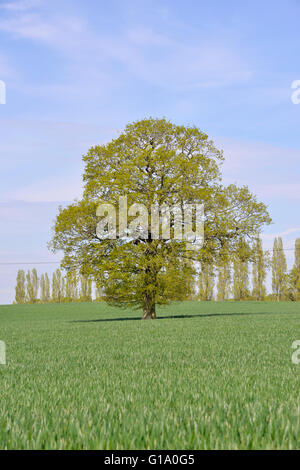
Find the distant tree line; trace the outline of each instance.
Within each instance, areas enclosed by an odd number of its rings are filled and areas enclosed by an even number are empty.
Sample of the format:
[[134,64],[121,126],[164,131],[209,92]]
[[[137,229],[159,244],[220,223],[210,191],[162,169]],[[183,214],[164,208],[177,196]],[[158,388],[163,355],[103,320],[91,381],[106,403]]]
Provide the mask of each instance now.
[[59,268],[53,273],[51,281],[48,274],[44,273],[39,277],[36,269],[34,268],[26,274],[24,270],[18,270],[15,292],[15,303],[20,304],[50,303],[73,302],[89,302],[93,300],[102,301],[102,288],[94,284],[92,280],[86,276],[80,275],[74,271],[70,270],[64,275]]
[[[284,252],[282,239],[279,237],[274,240],[272,256],[263,250],[261,238],[257,238],[254,247],[251,251],[246,243],[242,240],[235,255],[229,255],[216,266],[208,260],[202,263],[198,273],[194,277],[194,288],[191,300],[215,300],[219,301],[230,300],[281,300],[300,301],[300,238],[295,241],[295,256],[293,268],[288,272],[286,257]],[[53,273],[51,281],[46,272],[39,277],[35,268],[25,274],[24,270],[18,270],[17,281],[15,289],[15,302],[19,304],[27,303],[32,304],[36,303],[85,302],[105,300],[103,288],[95,283],[91,278],[79,274],[72,270],[67,271],[65,276],[59,268]],[[272,293],[267,293],[266,282],[267,274],[270,269],[272,274]]]
[[[220,301],[229,300],[273,300],[280,301],[285,300],[296,301],[300,301],[300,239],[295,240],[295,247],[294,264],[291,270],[288,272],[286,258],[281,237],[279,237],[274,240],[272,256],[267,252],[263,251],[261,238],[256,239],[254,249],[251,253],[249,248],[245,242],[241,242],[239,248],[235,254],[227,257],[219,266],[214,266],[210,263],[202,263],[198,277],[198,284],[195,289],[194,298],[198,298],[201,300],[216,300]],[[272,293],[267,293],[266,282],[267,274],[270,269],[272,274]]]

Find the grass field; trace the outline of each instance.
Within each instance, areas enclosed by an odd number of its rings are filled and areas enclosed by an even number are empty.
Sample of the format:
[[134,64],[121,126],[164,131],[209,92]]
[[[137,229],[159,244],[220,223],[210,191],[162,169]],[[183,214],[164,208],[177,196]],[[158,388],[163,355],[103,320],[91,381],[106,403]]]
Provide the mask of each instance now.
[[185,302],[159,310],[160,320],[139,322],[140,312],[116,310],[102,303],[0,306],[0,339],[7,343],[7,365],[0,366],[0,447],[6,449],[228,449],[300,448],[300,365],[291,364],[292,342],[300,337],[300,305],[296,303],[232,302]]

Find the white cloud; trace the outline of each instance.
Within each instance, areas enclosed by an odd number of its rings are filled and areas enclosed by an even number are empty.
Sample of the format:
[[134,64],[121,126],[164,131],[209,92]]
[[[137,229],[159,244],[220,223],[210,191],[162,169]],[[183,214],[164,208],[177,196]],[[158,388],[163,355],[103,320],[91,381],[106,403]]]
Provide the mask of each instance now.
[[[0,30],[4,31],[23,38],[37,40],[46,42],[46,43],[62,47],[64,40],[67,41],[69,35],[72,33],[78,34],[81,30],[80,20],[76,18],[69,18],[61,20],[57,20],[53,21],[45,20],[38,14],[26,14],[0,21]],[[68,42],[63,45],[67,46]]]
[[42,11],[35,13],[25,11],[23,14],[14,14],[0,21],[0,30],[21,38],[34,40],[57,49],[67,55],[71,63],[86,74],[90,75],[107,68],[108,63],[112,68],[111,74],[113,78],[116,61],[124,67],[124,71],[149,84],[168,88],[174,91],[187,91],[195,88],[212,87],[217,87],[233,83],[248,81],[253,75],[253,70],[247,59],[233,42],[222,43],[215,38],[204,38],[200,36],[196,43],[188,38],[183,41],[174,38],[166,32],[162,33],[152,28],[134,24],[132,28],[120,32],[116,35],[96,31],[80,16],[59,17],[55,14],[45,16]]
[[76,198],[80,198],[82,195],[82,180],[80,174],[65,174],[58,177],[44,178],[41,177],[39,182],[32,184],[23,186],[13,191],[5,193],[7,200],[18,200],[28,202],[52,202],[71,201]]
[[8,11],[15,12],[22,12],[38,6],[41,4],[41,0],[19,0],[17,1],[13,1],[2,4],[0,7],[1,8]]
[[296,232],[300,232],[300,227],[293,227],[280,232],[269,234],[262,234],[261,238],[264,240],[275,240],[273,239],[277,237],[281,237],[281,238]]

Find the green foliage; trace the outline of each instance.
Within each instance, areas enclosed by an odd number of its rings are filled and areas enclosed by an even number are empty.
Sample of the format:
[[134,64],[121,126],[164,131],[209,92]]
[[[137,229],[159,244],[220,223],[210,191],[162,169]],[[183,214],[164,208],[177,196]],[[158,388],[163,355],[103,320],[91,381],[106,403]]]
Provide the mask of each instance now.
[[[92,147],[84,157],[85,167],[83,179],[85,185],[83,199],[60,210],[55,223],[53,239],[50,245],[54,251],[63,250],[64,254],[63,267],[72,266],[85,275],[91,275],[97,283],[103,285],[105,298],[109,303],[123,307],[130,306],[143,308],[145,318],[155,318],[155,305],[168,303],[174,300],[183,300],[191,295],[193,274],[191,266],[193,261],[206,262],[208,258],[216,261],[225,251],[233,253],[242,237],[250,242],[264,224],[268,224],[270,219],[265,205],[258,202],[246,187],[239,188],[234,185],[224,187],[221,183],[220,169],[223,159],[222,152],[217,149],[207,135],[195,127],[177,126],[163,119],[145,119],[129,125],[119,137],[107,144]],[[153,240],[150,232],[151,220],[149,216],[148,237],[129,243],[121,237],[114,240],[99,240],[96,234],[96,209],[99,203],[117,203],[120,196],[127,196],[129,206],[133,203],[143,203],[149,212],[152,204],[172,206],[185,203],[205,204],[205,243],[199,252],[191,252],[187,243],[173,240]]]
[[52,280],[52,301],[56,303],[62,302],[64,298],[65,283],[60,269],[58,269],[53,273]]
[[[17,281],[15,289],[15,303],[19,304],[26,303],[47,303],[52,302],[56,303],[69,302],[88,302],[92,301],[92,279],[87,276],[78,276],[76,271],[69,269],[64,277],[60,269],[58,269],[53,273],[52,280],[52,290],[50,287],[50,281],[47,273],[42,273],[39,279],[36,269],[28,272],[25,280],[25,274],[23,270],[19,270],[17,276]],[[96,298],[101,289],[100,284],[96,289]]]
[[202,300],[209,301],[213,300],[214,294],[214,277],[215,277],[213,264],[211,263],[206,262],[205,264],[204,261],[201,265],[201,269],[199,273],[199,299]]
[[234,255],[233,268],[233,291],[234,299],[239,301],[249,299],[250,295],[249,284],[249,260],[251,256],[251,250],[249,246],[245,240],[241,239],[238,244],[237,249]]
[[43,274],[42,274],[40,278],[40,300],[42,303],[46,303],[50,302],[51,298],[50,291],[50,281],[47,273]]
[[95,301],[100,302],[98,301],[103,301],[103,288],[100,284],[96,284],[95,291]]
[[74,302],[78,300],[78,278],[76,272],[73,270],[68,270],[64,279],[64,283],[65,289],[64,287],[63,301],[70,302]]
[[217,300],[220,301],[228,300],[230,296],[231,290],[231,268],[230,263],[227,259],[223,259],[220,263],[218,267],[218,271],[217,292]]
[[[233,280],[231,274],[231,263],[232,255],[223,248],[217,268],[218,277],[216,297],[218,301],[230,300],[230,295],[232,291],[236,300],[265,300],[272,301],[285,300],[300,301],[300,239],[295,240],[295,259],[293,267],[288,274],[282,241],[274,240],[274,248],[271,262],[269,252],[263,252],[261,238],[256,238],[252,247],[241,238],[234,254],[234,267]],[[47,273],[42,274],[39,281],[36,270],[34,274],[29,272],[25,278],[24,270],[19,270],[17,276],[15,303],[35,303],[39,301],[43,303],[56,302],[86,302],[92,300],[92,279],[87,275],[79,275],[71,269],[64,277],[59,269],[53,274],[52,297],[50,293],[50,281]],[[199,276],[195,277],[194,260],[186,258],[183,253],[176,270],[181,270],[184,282],[181,277],[172,276],[172,265],[168,269],[168,274],[171,281],[171,288],[169,292],[167,283],[163,287],[169,299],[176,292],[173,301],[185,298],[189,300],[214,300],[214,261],[212,257],[205,256],[205,261],[202,261]],[[267,271],[272,266],[273,284],[273,294],[267,294],[265,283]],[[105,301],[104,287],[99,280],[95,287],[95,301]],[[248,264],[252,263],[252,295],[250,297]],[[111,282],[110,287],[116,291],[116,299],[118,299],[120,283],[117,276],[115,284]],[[40,284],[40,296],[32,291],[33,279],[36,285]],[[161,274],[158,279],[163,282]],[[28,292],[32,292],[31,299]]]
[[266,295],[266,290],[265,283],[267,271],[266,270],[268,262],[268,254],[264,253],[262,246],[262,242],[260,238],[257,238],[254,248],[253,258],[252,283],[252,295],[255,300],[264,300]]
[[92,301],[92,280],[85,276],[80,275],[80,301],[84,302],[88,302]]
[[300,299],[300,239],[298,238],[295,242],[295,259],[293,267],[290,272],[288,278],[290,297],[292,300],[299,301]]
[[277,301],[284,300],[288,299],[288,285],[287,264],[285,254],[283,249],[283,245],[282,238],[278,237],[279,238],[275,238],[273,246],[272,267],[272,287],[273,293]]
[[291,364],[292,342],[299,337],[300,320],[298,304],[291,302],[186,302],[159,309],[159,315],[163,317],[156,322],[133,321],[141,315],[129,308],[120,319],[120,312],[101,303],[89,303],[0,306],[1,338],[7,344],[7,366],[0,366],[1,397],[0,440],[2,449],[243,449],[298,449],[300,429],[299,410],[299,365]]
[[26,277],[26,302],[33,304],[38,302],[38,297],[39,281],[37,273],[37,271],[34,267],[31,272],[28,270]]
[[26,293],[25,278],[25,274],[24,270],[18,270],[17,277],[17,283],[15,289],[15,300],[17,304],[24,304],[26,301]]
[[47,273],[45,273],[44,278],[44,290],[45,288],[44,295],[44,300],[46,303],[50,302],[51,298],[50,291],[50,280]]

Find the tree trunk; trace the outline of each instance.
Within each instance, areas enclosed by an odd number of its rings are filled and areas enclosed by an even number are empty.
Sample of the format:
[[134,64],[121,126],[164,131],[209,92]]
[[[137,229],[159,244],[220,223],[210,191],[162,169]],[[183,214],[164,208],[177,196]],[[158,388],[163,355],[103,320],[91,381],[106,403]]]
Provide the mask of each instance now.
[[156,319],[155,302],[152,300],[154,299],[146,299],[144,303],[143,310],[143,314],[142,318],[143,320],[148,319]]

